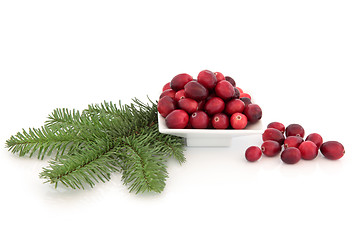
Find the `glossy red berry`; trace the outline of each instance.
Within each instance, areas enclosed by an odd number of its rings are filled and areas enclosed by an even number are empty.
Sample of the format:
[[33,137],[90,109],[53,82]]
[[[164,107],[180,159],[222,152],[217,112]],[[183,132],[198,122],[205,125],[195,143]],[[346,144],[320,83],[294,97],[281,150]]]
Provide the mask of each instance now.
[[285,163],[290,164],[294,164],[300,161],[301,157],[301,153],[299,149],[294,147],[287,147],[281,154],[281,160]]
[[176,109],[174,110],[166,116],[165,121],[166,124],[168,128],[175,129],[181,129],[185,128],[188,124],[189,120],[189,115],[184,110],[180,109]]
[[238,98],[243,101],[245,103],[245,107],[252,103],[250,99],[246,97],[244,97],[240,98],[242,97]]
[[176,75],[172,80],[171,79],[170,86],[173,90],[178,91],[184,88],[185,85],[189,82],[193,80],[192,76],[191,76],[188,74],[184,73]]
[[235,87],[240,91],[238,92],[243,93],[243,90],[239,87]]
[[303,138],[305,134],[305,130],[304,129],[301,125],[297,124],[291,124],[286,127],[285,132],[286,137],[291,136],[299,136]]
[[181,99],[185,98],[185,90],[183,89],[180,90],[175,93],[174,101],[175,100],[177,102]]
[[271,140],[267,140],[266,142],[265,140],[261,146],[261,149],[264,155],[271,157],[277,155],[281,150],[281,145],[276,141]]
[[298,148],[299,149],[301,153],[301,157],[305,160],[311,160],[315,159],[318,154],[318,149],[316,145],[311,141],[303,141]]
[[337,160],[341,158],[345,153],[345,151],[344,146],[340,143],[336,141],[327,141],[322,144],[320,148],[321,153],[327,158],[331,160]]
[[225,113],[229,115],[231,115],[237,112],[242,113],[244,111],[245,107],[245,103],[239,99],[233,99],[226,103],[225,109]]
[[237,113],[232,114],[230,118],[230,124],[233,129],[242,129],[246,127],[248,121],[246,116],[244,114],[240,113],[237,112]]
[[163,86],[162,91],[164,91],[168,89],[171,89],[170,84],[170,82],[167,83]]
[[214,73],[217,79],[217,81],[221,81],[226,79],[225,78],[223,74],[219,72],[216,72]]
[[205,103],[204,109],[209,115],[213,115],[219,113],[221,113],[224,109],[225,107],[225,103],[221,98],[217,97],[213,97]]
[[249,162],[253,162],[258,160],[262,156],[262,152],[260,148],[257,146],[250,146],[245,152],[245,157]]
[[212,118],[211,122],[212,126],[216,129],[227,129],[229,126],[229,119],[227,115],[223,113],[216,113]]
[[261,119],[262,117],[262,110],[259,105],[255,104],[250,104],[246,106],[244,110],[244,114],[247,116],[248,120],[248,121],[252,123],[257,121]]
[[282,132],[277,129],[273,128],[267,128],[262,135],[262,137],[263,141],[272,140],[277,141],[281,146],[284,142],[285,138]]
[[245,97],[249,98],[251,101],[251,95],[247,93],[241,92],[240,94],[240,98]]
[[198,82],[194,80],[189,82],[184,86],[185,93],[185,97],[195,99],[193,100],[200,101],[206,99],[209,93],[207,89],[203,85]]
[[158,112],[159,112],[161,116],[165,117],[171,112],[176,109],[176,105],[175,100],[168,96],[165,96],[159,100],[157,106]]
[[184,98],[178,101],[178,107],[184,110],[188,113],[191,114],[198,110],[198,102],[190,98]]
[[228,76],[225,76],[225,80],[229,82],[235,87],[236,87],[236,83],[234,79]]
[[168,96],[174,99],[175,97],[176,92],[172,89],[168,89],[164,91],[163,91],[160,96],[160,99],[164,97],[164,96]]
[[209,118],[207,114],[203,111],[195,111],[190,117],[190,122],[192,127],[196,129],[204,129],[208,127],[209,123]]
[[302,138],[298,136],[291,136],[287,137],[284,141],[284,147],[285,149],[291,147],[293,147],[298,148],[303,141],[304,141],[303,138]]
[[228,100],[234,97],[235,91],[233,86],[227,81],[219,81],[215,87],[215,91],[216,95],[223,99],[224,100]]
[[211,89],[212,89],[216,86],[217,80],[216,76],[215,75],[212,71],[207,70],[203,70],[198,74],[197,81],[205,87],[210,90]]
[[320,148],[321,144],[322,146],[323,141],[322,136],[317,133],[312,133],[308,135],[305,140],[307,141],[311,141],[314,142],[317,147]]
[[267,127],[268,128],[273,128],[277,129],[283,133],[285,132],[285,127],[282,123],[278,122],[272,122],[268,124]]

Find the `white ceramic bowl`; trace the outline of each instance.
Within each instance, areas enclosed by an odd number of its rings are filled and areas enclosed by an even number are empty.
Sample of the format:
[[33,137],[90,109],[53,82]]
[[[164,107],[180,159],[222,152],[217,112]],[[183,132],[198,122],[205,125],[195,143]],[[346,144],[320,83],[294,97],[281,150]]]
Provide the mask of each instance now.
[[163,117],[158,113],[159,130],[161,133],[173,135],[185,138],[187,146],[197,146],[201,147],[210,146],[225,147],[231,145],[232,139],[234,137],[241,137],[256,134],[263,134],[263,127],[262,120],[252,124],[248,124],[245,129],[235,130],[228,129],[224,130],[214,129],[171,129],[166,126],[164,117]]

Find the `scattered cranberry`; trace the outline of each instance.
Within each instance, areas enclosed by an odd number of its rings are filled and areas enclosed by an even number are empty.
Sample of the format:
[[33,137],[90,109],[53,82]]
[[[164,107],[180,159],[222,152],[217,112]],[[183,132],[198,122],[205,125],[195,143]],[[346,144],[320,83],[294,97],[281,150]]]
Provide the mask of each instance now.
[[226,75],[225,80],[229,82],[235,87],[236,87],[236,83],[234,79],[228,76],[227,77]]
[[198,110],[198,102],[190,98],[183,98],[178,102],[178,106],[182,109],[186,111],[187,113],[191,114]]
[[228,128],[229,124],[229,119],[227,115],[223,113],[216,113],[212,118],[212,122],[211,120],[212,126],[216,129],[224,129]]
[[345,153],[345,151],[344,146],[340,143],[336,141],[326,141],[328,142],[324,142],[320,147],[320,150],[323,155],[327,158],[331,160],[337,160],[341,158]]
[[181,129],[185,128],[188,124],[189,120],[189,116],[184,110],[180,109],[176,109],[174,110],[166,116],[165,121],[166,124],[168,128],[177,129]]
[[262,137],[263,141],[272,140],[277,141],[281,146],[284,142],[285,138],[282,132],[277,129],[273,128],[267,128],[262,135]]
[[181,99],[185,98],[185,91],[186,90],[182,89],[180,90],[175,93],[175,97],[174,98],[176,102],[177,100],[177,102]]
[[192,127],[198,129],[204,129],[208,127],[209,123],[209,118],[207,114],[205,112],[201,111],[197,111],[193,113],[190,118],[190,122]]
[[245,107],[252,103],[250,98],[244,97],[240,97],[240,101],[241,100],[245,103]]
[[214,73],[208,70],[202,70],[198,75],[197,81],[201,84],[208,89],[212,89],[216,86],[217,80],[217,78]]
[[245,154],[245,158],[250,162],[253,162],[258,160],[258,158],[259,160],[262,154],[262,152],[260,148],[256,146],[251,146],[246,150]]
[[242,113],[244,111],[245,107],[245,103],[239,99],[233,99],[226,103],[225,109],[225,113],[229,115],[231,115],[237,112]]
[[236,87],[236,89],[238,89],[240,93],[243,93],[243,91],[240,87]]
[[301,153],[301,157],[305,160],[313,160],[318,154],[318,149],[316,145],[311,141],[305,141],[300,144],[299,149]]
[[162,91],[164,91],[168,89],[171,89],[170,84],[170,82],[167,83],[163,86]]
[[197,101],[198,101],[206,99],[208,95],[208,91],[203,85],[198,82],[194,80],[189,82],[184,86],[185,92],[185,96],[189,98],[191,98]]
[[177,75],[171,80],[170,85],[173,90],[178,91],[184,88],[185,85],[189,82],[193,80],[193,79],[189,74],[183,73],[184,74],[179,74]]
[[230,125],[235,129],[242,129],[246,127],[248,121],[246,116],[243,114],[238,112],[233,114],[232,114],[230,118]]
[[217,95],[218,96],[224,100],[228,100],[232,98],[234,96],[235,92],[234,87],[227,81],[219,81],[215,87],[215,92]]
[[294,147],[287,147],[281,154],[281,160],[285,163],[290,164],[294,164],[300,161],[301,157],[301,153],[299,149]]
[[311,141],[314,142],[317,147],[320,148],[321,144],[322,146],[323,141],[322,136],[317,133],[312,133],[310,134],[309,134],[305,140],[307,141]]
[[297,124],[291,124],[286,127],[285,132],[286,137],[291,136],[299,136],[303,138],[305,134],[305,130],[304,129],[301,125]]
[[248,121],[252,123],[257,121],[261,119],[262,115],[262,111],[258,104],[250,104],[246,106],[244,110],[244,114],[247,116],[248,120]]
[[225,78],[223,74],[219,72],[216,72],[214,73],[217,79],[217,81],[221,81],[226,79]]
[[164,97],[160,99],[157,106],[158,112],[159,112],[161,116],[165,117],[171,112],[176,109],[175,100],[168,96],[164,96]]
[[213,97],[205,103],[204,109],[209,115],[213,115],[219,113],[221,113],[224,109],[225,107],[225,103],[221,98],[217,97]]
[[250,94],[242,92],[240,94],[240,98],[245,97],[249,98],[251,101],[251,97]]
[[282,123],[278,122],[272,122],[268,124],[267,127],[268,128],[273,128],[277,129],[283,133],[285,132],[285,127]]
[[261,146],[261,149],[264,155],[271,157],[277,155],[281,150],[281,145],[276,141],[271,140],[267,140],[266,142],[265,140]]
[[172,89],[168,89],[164,91],[163,91],[160,96],[160,99],[164,97],[164,96],[168,96],[174,99],[175,97],[176,92]]
[[303,138],[302,138],[298,136],[291,136],[287,137],[284,141],[284,147],[285,149],[291,147],[293,147],[298,148],[303,141],[304,141]]

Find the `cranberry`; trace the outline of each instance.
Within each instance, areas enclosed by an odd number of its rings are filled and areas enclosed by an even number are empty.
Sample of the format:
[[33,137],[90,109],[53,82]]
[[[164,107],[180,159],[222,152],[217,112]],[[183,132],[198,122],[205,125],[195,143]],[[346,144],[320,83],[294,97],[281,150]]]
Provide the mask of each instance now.
[[261,119],[262,115],[262,111],[260,107],[256,104],[250,104],[246,106],[244,110],[244,114],[247,116],[248,120],[248,121],[252,123],[257,121]]
[[158,112],[159,112],[161,116],[165,117],[171,112],[176,109],[176,105],[175,100],[168,96],[165,96],[159,100],[157,106]]
[[318,154],[318,149],[316,145],[311,141],[305,141],[300,144],[299,149],[301,153],[301,157],[305,160],[313,160]]
[[235,129],[242,129],[246,127],[248,121],[246,116],[243,114],[238,112],[233,114],[232,114],[230,118],[230,125]]
[[240,98],[245,97],[249,98],[251,101],[251,97],[250,94],[242,92],[240,94]]
[[215,87],[215,92],[217,95],[218,96],[224,100],[228,100],[232,98],[234,96],[235,92],[234,87],[227,81],[219,81]]
[[214,73],[208,70],[203,70],[198,74],[197,81],[209,90],[214,88],[215,87],[217,82],[217,78]]
[[183,109],[184,110],[188,113],[191,114],[196,111],[197,111],[198,107],[198,102],[190,98],[182,98],[178,103],[179,108]]
[[245,157],[248,161],[252,162],[256,161],[261,158],[262,153],[261,149],[257,146],[250,146],[245,152]]
[[302,138],[298,136],[291,136],[287,137],[284,141],[284,147],[285,149],[291,147],[293,147],[298,148],[303,141],[304,141],[303,138]]
[[243,93],[243,91],[240,87],[236,87],[236,89],[238,89],[240,93]]
[[231,115],[235,113],[236,112],[242,113],[244,111],[245,107],[245,103],[243,102],[239,99],[233,99],[226,103],[225,109],[225,113],[229,115]]
[[185,85],[189,82],[193,80],[193,78],[188,74],[184,73],[176,75],[172,80],[171,79],[170,85],[173,90],[178,91],[184,88]]
[[209,123],[209,118],[207,114],[203,111],[197,111],[193,113],[190,118],[190,122],[192,127],[198,129],[204,129],[208,127]]
[[309,134],[305,140],[307,141],[311,141],[314,142],[317,147],[320,148],[321,144],[322,146],[323,141],[322,136],[317,133],[312,133],[310,134]]
[[225,104],[223,100],[221,98],[217,97],[213,97],[205,103],[204,109],[209,115],[213,115],[219,113],[220,113],[224,110],[225,106]]
[[281,150],[281,145],[276,141],[271,140],[267,140],[266,142],[265,140],[261,146],[261,149],[264,155],[271,157],[277,155]]
[[235,87],[234,86],[234,90],[235,92],[233,98],[239,99],[240,98],[240,94],[239,90]]
[[291,124],[286,127],[285,132],[286,137],[291,136],[299,136],[303,138],[305,134],[305,130],[304,129],[301,125],[297,124]]
[[228,76],[227,77],[226,75],[225,80],[229,82],[235,87],[236,85],[236,83],[234,79]]
[[262,137],[263,141],[272,140],[277,141],[281,146],[284,142],[284,138],[285,139],[284,135],[278,129],[272,128],[267,128],[262,135]]
[[170,82],[167,83],[163,86],[162,91],[164,91],[168,89],[171,89],[170,84]]
[[240,100],[244,102],[245,103],[245,107],[252,103],[251,101],[252,100],[246,97],[240,97]]
[[176,102],[177,100],[177,102],[181,99],[185,98],[185,91],[186,90],[182,89],[180,90],[175,93],[175,97],[174,98]]
[[168,128],[177,129],[182,129],[186,127],[187,127],[189,121],[189,117],[187,113],[184,110],[180,109],[176,109],[174,110],[166,116],[165,121],[166,124]]
[[336,141],[328,141],[324,143],[323,143],[320,148],[321,153],[327,158],[331,160],[337,160],[341,158],[345,153],[345,151],[344,146],[340,143]]
[[268,128],[273,128],[277,129],[283,133],[285,132],[285,127],[282,123],[278,122],[272,122],[268,124],[267,127]]
[[301,157],[301,153],[299,149],[294,147],[287,147],[281,154],[281,160],[285,163],[290,164],[294,164],[300,161]]
[[213,116],[211,121],[212,125],[215,129],[224,129],[228,128],[229,124],[229,119],[227,115],[223,113],[218,113]]
[[176,92],[172,89],[168,89],[164,91],[163,91],[160,96],[160,99],[165,96],[168,96],[174,99],[175,98],[175,94]]
[[194,80],[189,82],[184,86],[185,93],[185,97],[188,97],[198,101],[206,99],[209,93],[207,89],[201,84],[198,82]]
[[223,74],[219,72],[216,72],[214,73],[217,79],[217,81],[221,81],[226,79],[225,78]]
[[206,101],[204,100],[200,101],[198,103],[198,110],[204,110],[204,105],[205,107]]

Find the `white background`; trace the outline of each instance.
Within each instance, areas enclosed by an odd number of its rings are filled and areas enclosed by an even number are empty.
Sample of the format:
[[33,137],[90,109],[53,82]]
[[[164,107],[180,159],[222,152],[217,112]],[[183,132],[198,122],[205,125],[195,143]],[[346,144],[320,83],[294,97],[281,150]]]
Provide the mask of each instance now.
[[240,87],[252,94],[262,108],[264,124],[277,120],[285,124],[300,123],[308,133],[319,132],[325,140],[341,141],[347,152],[340,161],[330,161],[320,156],[312,161],[302,161],[295,165],[284,165],[279,157],[269,158],[264,157],[256,163],[249,163],[243,158],[247,146],[261,144],[261,136],[234,139],[230,148],[186,148],[187,162],[181,166],[173,159],[168,162],[169,177],[164,193],[134,195],[122,184],[120,175],[114,175],[111,181],[86,190],[55,189],[37,177],[47,162],[33,158],[19,158],[2,147],[0,153],[0,203],[1,239],[110,239],[296,239],[359,239],[360,201],[359,193],[360,173],[358,116],[360,67],[360,1],[183,1],[21,1],[0,1],[0,97],[1,117],[0,142],[3,147],[9,136],[24,128],[41,126],[50,112],[57,107],[84,109],[90,103],[99,103],[103,100],[128,103],[133,96],[145,100],[147,95],[156,100],[162,86],[178,73],[186,72],[196,77],[199,71],[208,69],[232,76]]

